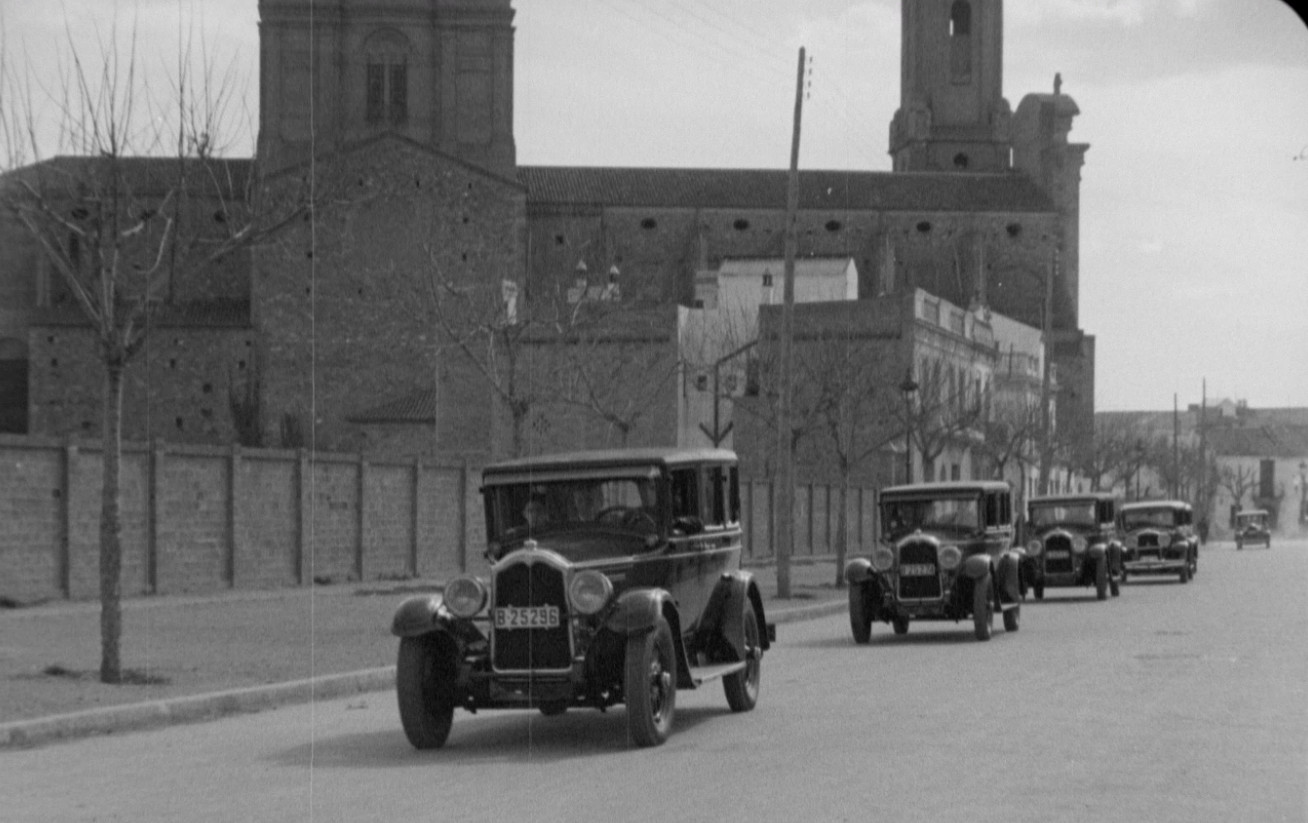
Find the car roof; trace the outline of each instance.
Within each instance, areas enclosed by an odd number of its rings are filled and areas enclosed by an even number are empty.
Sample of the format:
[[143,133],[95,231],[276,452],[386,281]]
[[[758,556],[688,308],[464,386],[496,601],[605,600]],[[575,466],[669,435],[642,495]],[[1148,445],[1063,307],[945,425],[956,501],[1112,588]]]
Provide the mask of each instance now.
[[1104,492],[1088,492],[1086,493],[1037,496],[1029,499],[1028,504],[1045,503],[1082,502],[1091,500],[1100,501],[1117,499],[1115,494]]
[[945,496],[979,492],[1012,491],[1010,486],[1006,481],[983,480],[979,481],[954,481],[900,485],[884,488],[881,493],[882,498],[887,495],[900,496],[939,495]]
[[733,450],[708,448],[696,449],[648,447],[642,448],[590,450],[533,456],[503,461],[483,467],[483,476],[505,473],[519,473],[525,470],[557,469],[583,467],[596,468],[654,464],[668,467],[702,463],[736,464],[737,456]]
[[1121,508],[1123,512],[1131,510],[1138,510],[1156,508],[1183,509],[1192,509],[1191,504],[1183,501],[1171,500],[1149,500],[1147,501],[1138,501],[1124,504]]

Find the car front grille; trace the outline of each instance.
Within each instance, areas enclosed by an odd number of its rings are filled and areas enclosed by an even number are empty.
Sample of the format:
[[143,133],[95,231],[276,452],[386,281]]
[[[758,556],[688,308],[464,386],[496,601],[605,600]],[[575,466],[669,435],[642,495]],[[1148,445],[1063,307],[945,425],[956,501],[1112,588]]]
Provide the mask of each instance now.
[[1159,537],[1157,533],[1151,532],[1145,532],[1138,535],[1138,546],[1142,549],[1155,549],[1159,548]]
[[558,670],[570,668],[571,661],[570,627],[563,572],[549,563],[531,563],[516,563],[499,571],[495,578],[492,620],[496,609],[506,607],[527,607],[554,606],[558,608],[559,624],[557,628],[493,628],[492,657],[494,669],[502,671]]
[[[1052,574],[1069,573],[1073,571],[1072,547],[1071,541],[1066,535],[1054,534],[1047,538],[1045,546],[1045,573]],[[1061,557],[1051,557],[1049,551],[1064,553]]]
[[906,576],[901,572],[898,583],[899,597],[905,599],[924,599],[939,598],[941,594],[937,548],[933,543],[925,541],[908,542],[900,548],[899,561],[901,570],[906,565],[928,565],[933,570],[931,574]]

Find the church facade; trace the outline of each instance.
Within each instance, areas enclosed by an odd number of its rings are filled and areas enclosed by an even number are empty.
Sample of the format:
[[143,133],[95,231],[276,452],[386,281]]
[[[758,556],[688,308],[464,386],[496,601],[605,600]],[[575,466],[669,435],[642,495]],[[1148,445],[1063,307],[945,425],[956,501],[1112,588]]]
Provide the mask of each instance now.
[[[503,395],[485,360],[466,355],[438,332],[444,295],[513,293],[522,306],[577,286],[611,285],[631,307],[693,306],[696,275],[737,259],[783,256],[787,175],[784,170],[522,166],[517,163],[513,129],[514,13],[510,0],[260,0],[260,127],[257,158],[246,163],[268,187],[308,182],[330,195],[308,220],[250,251],[225,313],[210,313],[202,324],[183,311],[151,345],[158,351],[128,385],[127,437],[227,443],[237,438],[239,410],[255,407],[260,443],[344,450],[392,449],[432,454],[505,455]],[[1089,432],[1093,420],[1094,340],[1079,323],[1079,184],[1086,146],[1067,139],[1078,107],[1062,90],[1024,96],[1014,113],[1002,95],[1003,0],[904,0],[900,107],[888,129],[893,171],[801,170],[797,254],[856,261],[861,299],[925,290],[959,306],[981,306],[1051,333],[1060,425]],[[0,313],[0,353],[27,368],[26,430],[35,434],[95,433],[97,381],[67,378],[70,361],[87,377],[92,350],[72,320],[53,321],[49,277],[33,250],[3,253],[0,286],[27,308]],[[0,225],[7,248],[23,245],[18,226]],[[1050,277],[1053,312],[1044,316]],[[545,436],[531,450],[550,450]]]

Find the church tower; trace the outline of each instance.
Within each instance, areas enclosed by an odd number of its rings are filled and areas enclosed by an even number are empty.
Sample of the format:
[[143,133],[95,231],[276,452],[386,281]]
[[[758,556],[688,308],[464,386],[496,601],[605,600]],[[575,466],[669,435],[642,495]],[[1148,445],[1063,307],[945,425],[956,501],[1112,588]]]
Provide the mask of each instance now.
[[257,160],[269,171],[306,159],[311,151],[321,152],[389,131],[509,178],[517,166],[513,130],[513,11],[508,0],[260,0],[260,125]]
[[1009,135],[1011,109],[1002,92],[1003,47],[1002,0],[902,0],[901,103],[890,127],[890,147],[894,171],[1002,172],[1010,168]]

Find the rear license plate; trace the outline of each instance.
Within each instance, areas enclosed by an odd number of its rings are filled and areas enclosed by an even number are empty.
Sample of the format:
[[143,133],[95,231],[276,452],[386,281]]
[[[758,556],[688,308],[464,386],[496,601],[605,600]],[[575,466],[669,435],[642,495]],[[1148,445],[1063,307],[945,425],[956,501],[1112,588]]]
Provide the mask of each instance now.
[[1067,559],[1071,554],[1065,550],[1052,550],[1047,552],[1047,557],[1051,559]]
[[496,629],[515,629],[520,628],[529,629],[538,628],[542,629],[557,628],[560,624],[560,611],[558,606],[540,606],[536,607],[499,607],[494,610],[495,624]]
[[904,564],[900,566],[900,576],[911,577],[932,576],[936,574],[935,566],[931,564]]

